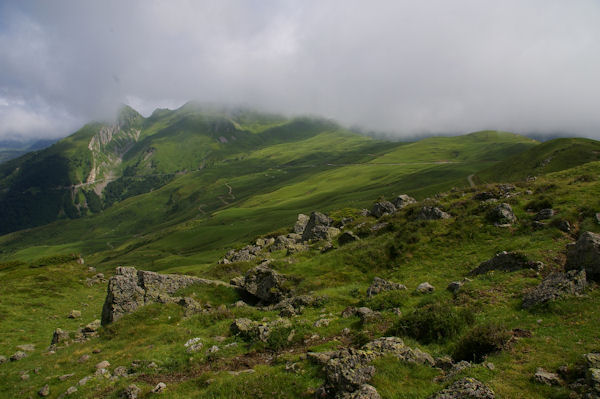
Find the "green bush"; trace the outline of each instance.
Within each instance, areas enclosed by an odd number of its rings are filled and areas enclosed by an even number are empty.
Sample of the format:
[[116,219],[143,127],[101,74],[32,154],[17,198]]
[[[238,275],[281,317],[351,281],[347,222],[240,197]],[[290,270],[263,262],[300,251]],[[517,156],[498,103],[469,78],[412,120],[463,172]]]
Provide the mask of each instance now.
[[537,212],[543,209],[552,208],[553,202],[551,198],[545,196],[541,196],[537,198],[530,201],[525,205],[525,209],[530,209]]
[[367,299],[365,299],[360,302],[360,306],[365,306],[377,311],[396,308],[400,307],[404,304],[406,296],[405,291],[395,290],[384,292]]
[[402,334],[414,338],[423,343],[439,342],[444,341],[457,335],[461,332],[466,325],[472,323],[474,320],[472,313],[468,310],[463,308],[456,308],[449,305],[437,303],[428,304],[403,317],[391,328],[390,333],[394,335]]
[[510,332],[505,327],[495,324],[486,324],[477,326],[464,335],[460,340],[457,345],[453,356],[455,360],[463,360],[479,362],[483,361],[487,355],[502,350],[508,342],[511,336]]

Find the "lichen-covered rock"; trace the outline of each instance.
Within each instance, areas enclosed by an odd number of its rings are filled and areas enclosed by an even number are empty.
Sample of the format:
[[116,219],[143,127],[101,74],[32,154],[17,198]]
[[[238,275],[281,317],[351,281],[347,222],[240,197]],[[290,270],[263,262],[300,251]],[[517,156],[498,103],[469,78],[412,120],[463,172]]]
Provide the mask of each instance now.
[[376,312],[367,307],[358,307],[360,308],[356,308],[355,314],[359,317],[362,323],[366,323],[374,321],[380,318],[381,316],[379,312]]
[[405,194],[401,194],[393,201],[393,205],[395,206],[397,210],[401,209],[411,204],[413,204],[417,202],[414,198],[409,196]]
[[464,284],[464,282],[460,281],[454,281],[450,283],[449,283],[446,289],[452,293],[454,294],[458,293]]
[[231,334],[245,336],[251,332],[255,327],[258,323],[246,318],[239,318],[234,320],[230,327]]
[[351,348],[346,348],[334,354],[328,362],[325,368],[326,378],[326,386],[328,386],[328,391],[340,393],[356,391],[364,384],[371,380],[375,372],[375,368],[369,364],[376,356],[372,353]]
[[554,373],[546,371],[542,368],[537,368],[535,373],[533,377],[535,382],[542,384],[551,386],[552,385],[560,385],[560,379],[558,375]]
[[435,289],[435,287],[431,285],[431,284],[427,282],[422,282],[424,283],[419,284],[416,289],[417,292],[420,293],[424,294],[433,292]]
[[247,293],[255,297],[264,304],[272,304],[277,303],[285,297],[290,291],[283,285],[287,280],[287,278],[267,266],[268,265],[264,263],[248,271],[244,277],[243,282],[240,287]]
[[491,389],[481,382],[473,378],[467,377],[455,382],[449,387],[431,396],[430,399],[495,399],[495,394]]
[[180,299],[171,297],[177,290],[196,284],[205,285],[228,285],[222,282],[204,279],[190,276],[170,274],[161,274],[153,272],[138,270],[132,267],[117,267],[115,276],[111,277],[108,284],[107,295],[103,308],[101,324],[105,325],[114,321],[126,314],[133,312],[146,304],[155,302],[160,303],[176,302]]
[[329,239],[328,234],[329,227],[331,226],[332,220],[327,216],[319,212],[315,211],[311,213],[308,221],[302,234],[302,241]]
[[548,275],[538,286],[526,293],[523,299],[522,307],[526,308],[563,298],[570,295],[576,295],[582,293],[586,287],[586,273],[583,269],[582,271],[572,270],[566,273],[558,272]]
[[53,334],[52,340],[51,341],[51,345],[55,345],[67,342],[70,340],[70,335],[68,331],[63,330],[60,328],[56,328]]
[[372,283],[367,290],[367,297],[371,297],[378,294],[382,292],[394,290],[405,290],[408,288],[404,285],[399,283],[394,283],[378,277],[374,277]]
[[341,399],[381,399],[381,397],[378,393],[376,389],[372,386],[368,384],[363,384],[356,392],[346,393],[341,396]]
[[352,242],[360,240],[360,238],[355,234],[351,231],[347,231],[343,233],[338,237],[338,241],[339,245],[345,245]]
[[493,270],[498,271],[511,272],[528,268],[540,271],[544,265],[540,262],[530,261],[524,254],[517,252],[508,252],[504,251],[497,254],[492,258],[483,262],[476,268],[469,273],[473,275],[483,274]]
[[387,214],[392,214],[396,212],[396,207],[391,202],[387,201],[379,201],[374,204],[370,212],[371,215],[377,218],[379,218]]
[[127,399],[137,399],[141,392],[141,389],[134,384],[130,385],[124,389],[123,394],[124,398]]
[[502,203],[492,208],[488,215],[488,220],[492,221],[495,225],[509,225],[515,223],[517,219],[510,205],[506,203]]
[[50,388],[48,384],[46,384],[38,391],[38,395],[42,397],[46,397],[50,395]]
[[417,220],[430,220],[447,219],[451,217],[451,215],[443,211],[439,207],[423,206],[417,216]]
[[401,361],[409,363],[423,364],[430,366],[435,366],[435,360],[431,355],[416,348],[407,347],[403,340],[397,337],[382,337],[364,345],[362,349],[370,353],[374,353],[378,356],[383,356],[389,354],[396,356]]
[[294,233],[301,234],[303,233],[309,220],[308,216],[304,214],[298,214],[297,220],[293,228]]
[[583,232],[575,244],[572,244],[567,247],[567,258],[565,266],[565,270],[585,270],[588,279],[598,281],[600,280],[600,234],[589,232]]

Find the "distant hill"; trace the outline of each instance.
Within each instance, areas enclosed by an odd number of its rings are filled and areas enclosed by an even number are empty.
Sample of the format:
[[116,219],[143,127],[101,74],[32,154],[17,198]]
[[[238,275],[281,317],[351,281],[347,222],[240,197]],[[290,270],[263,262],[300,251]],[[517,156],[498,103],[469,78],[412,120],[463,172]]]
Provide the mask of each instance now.
[[600,160],[600,142],[595,140],[582,138],[560,138],[547,141],[528,149],[528,150],[517,154],[477,173],[479,181],[485,182],[522,180],[530,176],[536,176],[568,169],[586,163]]
[[39,150],[46,148],[53,144],[57,140],[51,139],[36,139],[34,140],[19,141],[11,140],[0,140],[0,164],[11,159],[17,158],[28,152]]

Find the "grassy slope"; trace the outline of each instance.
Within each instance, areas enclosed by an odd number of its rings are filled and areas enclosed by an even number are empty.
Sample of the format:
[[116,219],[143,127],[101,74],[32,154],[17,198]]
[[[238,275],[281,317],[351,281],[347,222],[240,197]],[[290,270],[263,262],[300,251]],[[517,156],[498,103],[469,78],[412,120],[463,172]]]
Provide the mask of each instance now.
[[600,142],[591,139],[575,138],[561,138],[551,140],[543,143],[526,151],[517,154],[489,168],[477,173],[477,177],[483,182],[504,181],[514,181],[523,179],[529,176],[535,176],[567,169],[583,163],[600,160]]
[[[467,308],[475,314],[476,324],[492,322],[532,331],[532,337],[519,339],[509,350],[488,357],[496,365],[493,371],[478,364],[455,378],[466,375],[481,379],[494,389],[498,398],[567,398],[567,390],[536,385],[531,380],[532,374],[539,365],[551,370],[561,365],[575,363],[583,353],[596,350],[600,344],[595,323],[600,315],[600,295],[596,289],[583,296],[558,302],[549,307],[530,311],[520,311],[520,299],[524,291],[538,283],[542,277],[533,272],[492,273],[474,278],[460,295],[454,297],[442,288],[450,281],[460,279],[477,264],[501,250],[518,250],[546,264],[543,274],[562,267],[566,244],[575,240],[578,231],[600,231],[593,212],[598,206],[600,161],[538,178],[537,182],[521,183],[518,196],[509,199],[519,220],[514,228],[497,228],[485,221],[485,212],[479,202],[471,199],[474,190],[456,191],[439,197],[439,204],[452,213],[453,218],[445,221],[421,222],[410,221],[410,208],[386,220],[392,227],[377,234],[372,233],[358,242],[322,255],[316,249],[292,257],[289,263],[282,253],[276,255],[275,269],[298,278],[298,291],[311,291],[329,298],[323,308],[309,309],[294,321],[298,334],[309,336],[316,332],[322,339],[292,347],[290,352],[279,352],[268,365],[263,365],[269,352],[229,335],[228,327],[234,317],[275,318],[277,313],[230,307],[225,311],[185,318],[177,306],[153,305],[123,319],[104,330],[99,338],[59,350],[55,355],[42,355],[55,327],[74,329],[79,322],[64,318],[72,308],[84,309],[81,325],[99,316],[104,286],[85,287],[82,280],[90,275],[85,266],[69,263],[34,269],[22,266],[1,268],[0,277],[4,282],[0,310],[2,323],[0,353],[8,355],[21,343],[36,343],[37,350],[21,362],[0,365],[0,395],[26,398],[46,383],[50,384],[53,398],[81,378],[93,372],[95,363],[108,358],[113,367],[129,364],[135,359],[158,362],[160,370],[142,369],[142,375],[134,380],[146,393],[160,380],[168,383],[168,397],[277,397],[282,398],[313,397],[312,391],[322,383],[323,376],[317,367],[300,357],[307,350],[325,350],[348,344],[339,334],[344,327],[350,328],[353,336],[379,337],[396,317],[390,309],[383,311],[384,319],[381,323],[361,325],[357,318],[337,318],[344,306],[365,303],[364,292],[375,275],[405,283],[410,290],[398,293],[395,299],[404,315],[424,303],[441,302]],[[431,382],[438,373],[430,368],[402,364],[391,357],[376,361],[377,373],[372,383],[384,398],[425,398],[444,384]],[[571,236],[554,228],[532,229],[533,215],[526,211],[527,203],[543,195],[552,196],[558,219],[569,220],[576,230]],[[181,264],[170,270],[226,279],[248,269],[252,264],[236,264],[226,268],[213,264],[207,268]],[[132,382],[123,379],[115,383],[104,379],[81,387],[73,397],[118,397],[120,389]],[[238,344],[208,359],[204,351],[192,356],[184,352],[183,343],[196,335],[202,338],[206,348],[234,342]],[[458,336],[445,342],[423,345],[409,338],[407,342],[437,355],[451,353]],[[249,367],[232,358],[248,352],[247,360],[257,373],[232,377],[225,370]],[[199,291],[199,300],[229,304],[236,299],[230,295],[216,295]],[[411,293],[424,280],[437,287],[436,293],[425,298]],[[330,326],[317,329],[310,327],[321,314],[334,314]],[[103,350],[86,363],[77,362],[78,357],[97,348]],[[298,373],[285,371],[285,365],[297,362]],[[19,370],[29,371],[30,380],[20,381]],[[75,372],[73,377],[61,382],[57,376]],[[368,218],[358,218],[353,224],[376,222]],[[226,336],[224,343],[217,342],[215,336]],[[31,371],[36,367],[42,367],[38,375]]]

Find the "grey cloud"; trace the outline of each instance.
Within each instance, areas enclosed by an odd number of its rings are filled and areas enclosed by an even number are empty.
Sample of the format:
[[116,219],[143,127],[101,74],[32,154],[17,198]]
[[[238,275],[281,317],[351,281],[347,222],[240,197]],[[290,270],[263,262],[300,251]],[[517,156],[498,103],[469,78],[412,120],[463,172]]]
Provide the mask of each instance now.
[[349,0],[301,1],[120,1],[84,2],[75,1],[19,2],[0,5],[0,137],[19,134],[65,135],[89,119],[107,119],[121,102],[129,103],[147,114],[156,106],[175,107],[191,99],[232,104],[243,104],[291,114],[311,113],[333,118],[347,125],[357,125],[399,136],[438,133],[457,133],[489,128],[542,134],[560,132],[599,138],[600,71],[600,3],[594,0],[565,2],[542,0],[497,2],[474,0],[375,1],[371,2]]

